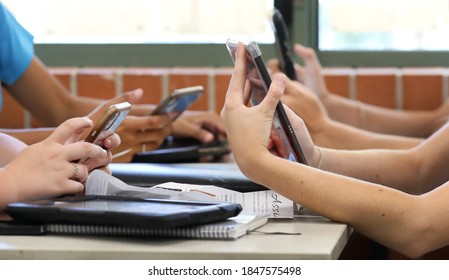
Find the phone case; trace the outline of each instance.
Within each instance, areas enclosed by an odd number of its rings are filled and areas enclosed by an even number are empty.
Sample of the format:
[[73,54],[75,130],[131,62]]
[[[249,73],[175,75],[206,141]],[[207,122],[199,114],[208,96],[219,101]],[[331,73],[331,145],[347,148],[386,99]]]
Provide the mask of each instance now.
[[106,112],[102,117],[94,126],[88,135],[86,136],[85,141],[99,145],[101,145],[101,141],[114,133],[118,127],[122,122],[129,112],[131,108],[131,104],[127,102],[124,102],[112,105],[111,105]]
[[279,10],[275,9],[273,12],[271,19],[271,24],[272,28],[275,38],[275,46],[277,54],[280,64],[282,70],[284,74],[292,80],[298,80],[294,66],[294,62],[292,58],[291,51],[289,33],[287,26],[281,13]]
[[176,90],[170,95],[163,99],[159,105],[149,114],[151,115],[168,114],[172,122],[175,120],[196,101],[200,98],[204,90],[203,86],[194,86],[192,87],[182,88]]

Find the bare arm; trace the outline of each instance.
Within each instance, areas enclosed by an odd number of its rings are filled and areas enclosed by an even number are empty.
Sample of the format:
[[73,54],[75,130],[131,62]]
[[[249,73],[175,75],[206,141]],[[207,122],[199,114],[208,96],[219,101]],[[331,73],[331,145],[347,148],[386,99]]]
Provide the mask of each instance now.
[[414,137],[426,137],[443,124],[441,121],[449,115],[449,102],[445,103],[435,110],[427,111],[402,111],[370,105],[346,98],[330,93],[326,86],[322,72],[322,67],[313,49],[296,44],[294,49],[296,53],[304,62],[304,67],[297,66],[298,76],[302,82],[316,93],[323,103],[330,117],[335,120],[344,123],[360,128],[375,132]]
[[449,115],[449,103],[446,102],[436,109],[427,111],[402,111],[365,104],[358,101],[342,97],[331,93],[326,93],[321,99],[331,118],[337,121],[370,131],[381,133],[396,135],[400,135],[412,137],[427,137],[440,127],[446,120]]
[[[244,174],[254,181],[270,188],[312,210],[335,221],[347,223],[363,234],[410,257],[417,257],[425,253],[449,244],[449,237],[447,233],[449,226],[447,200],[449,196],[449,188],[446,183],[432,191],[418,196],[409,194],[381,185],[355,179],[317,169],[283,159],[271,154],[268,150],[269,138],[274,111],[284,89],[285,77],[275,76],[268,95],[259,106],[248,108],[245,104],[245,49],[240,45],[233,76],[231,80],[222,114],[235,160]],[[359,163],[372,168],[384,162],[353,162],[353,158],[343,156],[338,164],[354,167]],[[319,154],[313,145],[306,147],[310,152],[306,154],[312,166],[320,163]],[[395,158],[399,151],[385,151],[381,154],[384,159],[388,157]],[[333,154],[323,154],[321,161],[325,166],[330,157],[337,157],[339,153]],[[407,179],[411,182],[421,175],[414,174]],[[398,176],[402,176],[401,170],[392,170]],[[362,156],[363,151],[351,152]]]
[[16,157],[26,146],[24,143],[10,136],[0,133],[0,167],[4,166]]
[[84,116],[96,108],[103,100],[72,96],[64,86],[54,77],[49,73],[43,64],[35,56],[29,67],[24,73],[14,84],[7,87],[8,90],[22,105],[47,126],[55,127],[64,121],[70,118]]
[[350,149],[348,150],[378,148],[401,149],[414,147],[420,143],[423,139],[408,137],[391,135],[372,132],[332,120],[316,95],[307,87],[296,81],[287,80],[285,92],[281,100],[287,105],[299,116],[304,120],[315,144],[319,146],[337,149]]
[[[70,95],[66,88],[48,72],[46,68],[35,56],[29,67],[21,77],[12,85],[8,86],[8,91],[27,109],[47,126],[54,127],[69,118],[87,115],[91,116],[93,111],[112,103],[127,101],[135,104],[143,93],[140,89],[125,93],[106,102],[104,100]],[[221,136],[225,135],[224,128],[221,120],[215,112],[200,111],[200,112],[189,111],[184,114],[175,122],[173,128],[166,117],[148,116],[148,113],[156,106],[151,104],[136,104],[131,111],[134,116],[129,116],[119,128],[118,132],[124,141],[118,152],[123,153],[128,150],[118,161],[130,161],[135,153],[141,151],[144,144],[147,150],[158,148],[168,134],[173,133],[179,136],[196,138],[204,142],[211,142],[216,135]],[[39,131],[39,134],[33,135],[34,130],[28,130],[14,131],[10,130],[4,132],[13,135],[30,144],[44,139],[50,131]]]

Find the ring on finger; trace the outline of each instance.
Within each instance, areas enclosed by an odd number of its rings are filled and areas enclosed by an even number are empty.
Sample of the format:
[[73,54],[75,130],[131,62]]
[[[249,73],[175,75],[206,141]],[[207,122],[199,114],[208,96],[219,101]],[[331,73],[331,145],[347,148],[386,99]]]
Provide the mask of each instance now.
[[79,173],[79,168],[77,164],[72,162],[72,164],[74,168],[74,169],[73,173],[72,178],[76,178]]

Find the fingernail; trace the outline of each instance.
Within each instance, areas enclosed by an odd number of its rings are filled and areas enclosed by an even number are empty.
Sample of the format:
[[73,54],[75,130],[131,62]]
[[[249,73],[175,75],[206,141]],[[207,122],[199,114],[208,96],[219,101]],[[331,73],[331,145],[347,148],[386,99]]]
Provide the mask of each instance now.
[[89,117],[85,116],[86,117],[82,117],[90,124],[88,125],[93,125],[93,122]]

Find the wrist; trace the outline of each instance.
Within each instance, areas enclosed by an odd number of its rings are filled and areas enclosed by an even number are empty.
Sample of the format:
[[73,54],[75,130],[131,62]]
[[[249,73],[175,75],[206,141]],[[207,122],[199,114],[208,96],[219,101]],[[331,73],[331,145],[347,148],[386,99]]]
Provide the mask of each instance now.
[[16,201],[20,201],[20,196],[18,193],[16,182],[13,175],[5,168],[0,168],[0,210],[4,209],[7,205],[8,204]]

